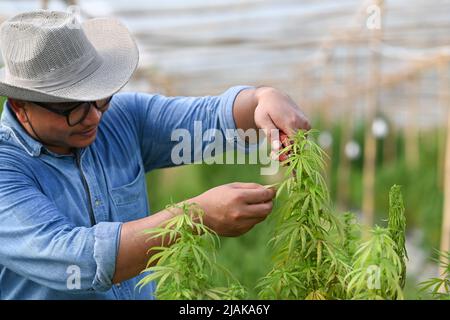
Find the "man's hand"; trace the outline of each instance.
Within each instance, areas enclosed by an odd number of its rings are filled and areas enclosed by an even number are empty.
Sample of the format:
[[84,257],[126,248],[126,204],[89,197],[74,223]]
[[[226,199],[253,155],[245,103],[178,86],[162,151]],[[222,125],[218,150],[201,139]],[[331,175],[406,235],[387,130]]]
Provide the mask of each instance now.
[[[262,87],[255,89],[250,89],[242,90],[238,95],[234,104],[233,113],[237,128],[245,130],[252,128],[257,129],[263,129],[274,151],[278,150],[282,145],[286,145],[290,140],[285,138],[294,134],[300,129],[309,130],[311,127],[309,121],[297,105],[289,96],[278,90],[270,87]],[[279,140],[270,134],[273,129],[279,130]]]
[[281,143],[269,134],[272,129],[278,129],[281,131],[279,135],[281,140],[282,135],[292,136],[300,129],[309,130],[311,127],[309,121],[293,100],[287,95],[276,89],[268,87],[264,87],[262,88],[258,88],[255,93],[257,100],[257,105],[254,114],[255,123],[257,127],[264,130],[271,144],[273,149],[278,150],[285,141],[281,141]]
[[272,200],[275,196],[276,192],[259,184],[251,183],[231,183],[213,188],[198,196],[190,200],[189,202],[197,203],[205,212],[204,220],[204,224],[222,236],[238,236],[247,232],[256,224],[264,220],[271,211],[273,205]]

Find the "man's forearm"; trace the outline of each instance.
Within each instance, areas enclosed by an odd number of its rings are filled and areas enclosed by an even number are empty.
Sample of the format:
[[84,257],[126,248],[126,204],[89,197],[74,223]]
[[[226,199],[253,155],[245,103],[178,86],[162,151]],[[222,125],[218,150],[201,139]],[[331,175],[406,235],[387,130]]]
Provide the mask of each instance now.
[[[172,208],[169,210],[163,210],[148,217],[137,220],[124,223],[122,227],[114,277],[113,278],[113,283],[116,284],[137,276],[146,266],[148,259],[157,252],[152,251],[148,252],[149,248],[156,246],[161,246],[163,239],[158,238],[147,240],[150,236],[143,233],[144,230],[151,229],[159,226],[168,220],[174,217],[175,210],[181,210],[176,208]],[[171,245],[168,243],[163,243],[166,245]]]
[[[232,183],[213,188],[195,197],[189,199],[184,202],[197,206],[204,212],[202,223],[214,232],[220,236],[238,236],[248,231],[256,224],[265,219],[272,209],[272,200],[275,195],[275,191],[254,183]],[[149,240],[150,235],[142,234],[144,230],[160,227],[176,215],[185,214],[182,208],[171,207],[170,210],[163,210],[148,217],[134,221],[124,223],[122,227],[113,283],[119,283],[134,277],[144,270],[150,257],[160,251],[148,251],[151,247],[160,246],[171,246],[168,239],[157,238]],[[193,217],[194,221],[198,222],[197,218]]]

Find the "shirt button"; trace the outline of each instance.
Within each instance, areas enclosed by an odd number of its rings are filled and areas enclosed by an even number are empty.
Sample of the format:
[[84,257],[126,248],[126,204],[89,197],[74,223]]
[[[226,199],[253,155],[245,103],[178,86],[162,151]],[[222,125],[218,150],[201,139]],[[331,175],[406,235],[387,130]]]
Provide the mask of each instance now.
[[101,201],[97,199],[96,201],[95,199],[95,205],[98,206],[101,204]]

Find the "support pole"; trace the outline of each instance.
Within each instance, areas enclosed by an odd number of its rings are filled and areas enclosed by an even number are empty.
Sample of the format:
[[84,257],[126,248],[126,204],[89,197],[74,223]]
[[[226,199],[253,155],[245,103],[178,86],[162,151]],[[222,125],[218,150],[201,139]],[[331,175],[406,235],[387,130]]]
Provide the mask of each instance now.
[[[444,204],[442,225],[440,250],[443,252],[450,252],[450,105],[449,90],[450,82],[448,76],[444,76],[439,79],[444,82],[440,84],[443,90],[441,93],[443,96],[442,100],[446,109],[447,113],[447,131],[445,151],[445,158],[444,181]],[[445,270],[441,265],[440,268],[441,276]],[[446,63],[444,67],[443,66],[444,70],[448,70],[448,63]]]
[[345,150],[346,145],[351,139],[353,135],[354,125],[355,120],[353,103],[354,104],[356,100],[351,98],[350,91],[353,86],[356,82],[354,77],[357,77],[357,68],[355,60],[355,53],[350,44],[349,43],[347,51],[346,69],[345,72],[347,74],[346,85],[347,89],[346,96],[344,100],[343,115],[341,123],[342,125],[342,131],[340,147],[340,157],[338,173],[337,202],[339,207],[344,210],[348,209],[350,194],[349,187],[351,183],[350,179],[351,171],[351,161],[347,156]]
[[378,107],[378,93],[380,82],[380,63],[381,57],[379,51],[382,34],[383,6],[383,0],[376,0],[375,3],[380,9],[380,28],[371,30],[372,34],[369,43],[370,47],[373,49],[369,70],[369,83],[373,83],[373,88],[367,94],[367,110],[365,135],[364,156],[363,181],[363,200],[362,207],[363,221],[367,227],[371,227],[374,222],[374,218],[375,206],[374,202],[375,184],[376,160],[376,141],[372,131],[372,126]]

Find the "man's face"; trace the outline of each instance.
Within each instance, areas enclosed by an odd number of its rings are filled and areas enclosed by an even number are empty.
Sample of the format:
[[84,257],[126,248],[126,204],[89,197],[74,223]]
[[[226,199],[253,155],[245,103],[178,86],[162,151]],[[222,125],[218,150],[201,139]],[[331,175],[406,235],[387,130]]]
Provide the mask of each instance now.
[[[93,143],[96,137],[97,129],[103,113],[92,105],[85,119],[82,122],[74,126],[69,126],[67,122],[66,116],[60,115],[29,102],[24,102],[20,108],[13,107],[17,117],[29,134],[38,140],[42,141],[47,148],[54,152],[62,154],[70,154],[74,148],[81,148],[86,147]],[[58,109],[58,104],[45,104]]]

